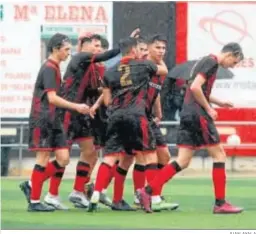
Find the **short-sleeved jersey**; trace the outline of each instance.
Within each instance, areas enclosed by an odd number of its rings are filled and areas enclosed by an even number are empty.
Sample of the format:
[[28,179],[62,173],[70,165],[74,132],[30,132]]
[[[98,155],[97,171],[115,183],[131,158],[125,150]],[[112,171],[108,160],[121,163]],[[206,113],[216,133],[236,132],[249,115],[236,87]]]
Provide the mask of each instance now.
[[29,124],[32,128],[37,126],[44,127],[48,123],[53,123],[56,113],[56,109],[55,105],[49,103],[47,95],[47,92],[52,91],[56,91],[57,94],[60,90],[61,80],[61,75],[59,65],[55,61],[48,59],[41,67],[38,74],[37,79],[35,83],[34,91],[32,101],[30,116],[29,120]]
[[189,87],[192,83],[198,74],[200,74],[205,78],[205,82],[202,87],[202,89],[203,93],[208,101],[209,101],[210,96],[213,85],[216,78],[216,76],[218,68],[217,58],[213,55],[209,55],[204,57],[195,64],[191,71],[190,75],[190,79],[188,82],[189,85],[186,91],[182,110],[181,115],[188,115],[192,113],[195,113],[200,115],[204,115],[207,113],[206,112],[196,100],[191,91]]
[[121,51],[118,49],[114,49],[106,52],[102,54],[93,55],[92,53],[82,52],[74,55],[69,63],[63,79],[63,83],[61,89],[61,96],[69,101],[81,103],[93,96],[98,96],[98,88],[100,84],[98,69],[95,67],[95,63],[99,62],[104,61],[117,55]]
[[149,118],[153,117],[152,116],[153,107],[156,100],[161,91],[163,83],[165,79],[165,77],[163,76],[156,75],[152,77],[151,80],[148,85],[147,95],[146,102],[146,109],[148,117]]
[[146,101],[148,84],[152,76],[156,75],[157,70],[157,66],[150,61],[146,60],[142,60],[128,59],[123,58],[120,63],[119,63],[110,69],[105,73],[103,81],[104,87],[111,89],[112,98],[112,102],[110,106],[110,113],[114,113],[119,110],[125,110],[142,115],[146,115]]

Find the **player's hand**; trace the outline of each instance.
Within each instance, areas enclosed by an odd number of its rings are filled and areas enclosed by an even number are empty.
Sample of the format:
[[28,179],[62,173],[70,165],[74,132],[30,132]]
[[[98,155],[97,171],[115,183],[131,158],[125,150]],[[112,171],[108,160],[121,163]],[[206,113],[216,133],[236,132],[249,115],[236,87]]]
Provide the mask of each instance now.
[[89,110],[90,110],[89,106],[85,104],[76,104],[76,108],[75,108],[77,112],[78,112],[82,114],[89,114]]
[[90,116],[93,120],[96,114],[96,110],[98,109],[99,105],[96,103],[90,108],[89,113]]
[[130,34],[130,37],[137,38],[139,37],[140,30],[141,29],[137,28]]
[[217,111],[212,108],[210,108],[207,112],[212,119],[215,120],[217,119],[218,115]]
[[234,106],[235,105],[231,102],[227,101],[222,101],[224,102],[220,103],[220,107],[229,108],[233,108]]
[[161,121],[160,118],[156,117],[155,116],[154,121],[157,125],[159,125]]

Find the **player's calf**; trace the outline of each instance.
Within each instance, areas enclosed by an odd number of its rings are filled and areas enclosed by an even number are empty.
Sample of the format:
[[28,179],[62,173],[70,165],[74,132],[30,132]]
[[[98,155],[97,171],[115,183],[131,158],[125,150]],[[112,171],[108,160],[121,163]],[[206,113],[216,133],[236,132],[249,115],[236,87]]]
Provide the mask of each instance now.
[[215,205],[213,211],[213,213],[220,214],[218,213],[225,214],[240,213],[244,210],[242,209],[244,208],[236,207],[227,202],[225,198],[226,196],[226,178],[225,163],[226,155],[223,147],[219,144],[216,145],[211,147],[206,148],[211,156],[212,156],[214,161],[213,165],[212,176],[214,188],[215,198]]
[[108,183],[111,176],[111,170],[117,159],[119,155],[117,154],[111,154],[104,157],[104,161],[101,164],[98,170],[98,171],[95,184],[94,191],[91,198],[88,212],[91,212],[96,210],[100,199],[100,194],[104,188],[105,188],[107,183]]

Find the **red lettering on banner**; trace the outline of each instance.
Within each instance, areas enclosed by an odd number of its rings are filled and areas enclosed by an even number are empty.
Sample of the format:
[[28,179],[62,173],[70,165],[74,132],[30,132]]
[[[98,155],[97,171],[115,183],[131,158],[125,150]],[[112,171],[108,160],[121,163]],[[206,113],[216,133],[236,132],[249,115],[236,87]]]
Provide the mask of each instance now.
[[105,7],[100,6],[98,9],[96,17],[96,21],[101,22],[107,22],[108,21],[107,18],[106,12],[104,8]]
[[20,55],[21,53],[21,49],[19,48],[1,48],[0,50],[0,54],[3,55],[11,55],[9,54],[14,55]]
[[8,103],[12,102],[16,102],[16,97],[14,96],[0,96],[0,102],[3,103],[8,102]]
[[60,5],[56,6],[52,5],[46,5],[45,8],[45,20],[50,22],[57,21],[75,21],[94,22],[92,21],[100,22],[104,22],[104,23],[108,21],[107,14],[105,8],[102,6],[97,7],[91,6],[71,6],[65,7]]
[[3,35],[1,35],[0,38],[0,42],[2,43],[6,42],[6,37]]
[[7,65],[7,64],[6,60],[0,60],[0,67],[6,67]]
[[28,91],[26,90],[31,91],[33,90],[33,85],[29,84],[12,84],[8,87],[15,90],[24,91]]
[[23,96],[22,99],[24,101],[30,101],[28,102],[32,101],[32,96]]
[[4,77],[7,79],[20,79],[24,80],[31,79],[31,73],[22,73],[24,72],[12,73],[8,72],[6,73],[5,73]]
[[17,109],[15,108],[6,108],[2,107],[1,110],[1,114],[16,114],[17,113]]
[[29,9],[28,5],[24,5],[22,6],[18,5],[14,5],[15,14],[14,17],[15,20],[25,21],[29,21],[30,20],[29,17]]

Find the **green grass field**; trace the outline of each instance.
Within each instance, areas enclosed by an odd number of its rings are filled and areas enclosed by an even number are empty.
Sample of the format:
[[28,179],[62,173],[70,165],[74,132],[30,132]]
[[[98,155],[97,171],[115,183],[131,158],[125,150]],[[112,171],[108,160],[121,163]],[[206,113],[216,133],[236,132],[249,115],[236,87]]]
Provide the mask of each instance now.
[[[164,193],[167,198],[171,198],[180,204],[179,210],[175,211],[167,211],[150,214],[146,214],[142,211],[130,212],[115,212],[103,207],[96,213],[87,213],[85,210],[72,208],[72,205],[67,201],[67,197],[72,187],[73,180],[65,180],[62,185],[61,190],[61,196],[64,202],[70,206],[71,210],[67,211],[56,211],[53,213],[30,213],[26,211],[27,205],[24,196],[19,189],[20,180],[6,179],[2,179],[2,188],[1,192],[2,204],[2,229],[256,229],[256,178],[234,179],[229,180],[227,193],[229,201],[245,208],[244,213],[233,215],[212,215],[212,209],[213,197],[211,180],[203,178],[197,179],[176,178],[165,189]],[[128,202],[132,202],[133,196],[132,181],[128,180],[126,183],[125,197]],[[44,194],[47,188],[45,185]],[[109,191],[110,196],[112,191]]]

